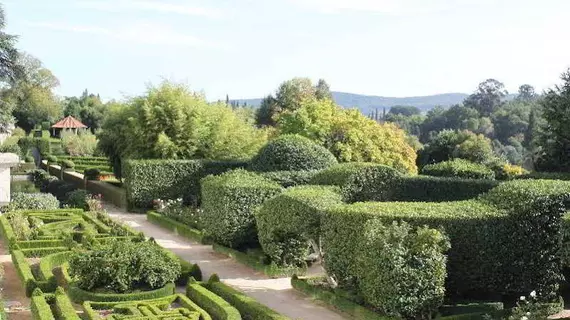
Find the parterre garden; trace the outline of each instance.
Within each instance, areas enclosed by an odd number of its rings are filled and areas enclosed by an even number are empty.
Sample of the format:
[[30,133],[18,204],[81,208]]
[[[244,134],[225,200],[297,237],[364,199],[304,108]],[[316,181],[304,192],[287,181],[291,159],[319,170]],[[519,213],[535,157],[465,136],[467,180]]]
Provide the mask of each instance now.
[[[208,282],[201,282],[201,272],[198,266],[184,261],[155,244],[152,239],[145,239],[144,235],[113,221],[103,212],[91,212],[78,209],[56,209],[50,210],[12,211],[0,217],[0,228],[3,237],[9,246],[13,261],[26,292],[30,297],[33,319],[243,319],[287,319],[240,293],[224,285],[214,275]],[[186,285],[186,294],[175,293],[175,285]]]

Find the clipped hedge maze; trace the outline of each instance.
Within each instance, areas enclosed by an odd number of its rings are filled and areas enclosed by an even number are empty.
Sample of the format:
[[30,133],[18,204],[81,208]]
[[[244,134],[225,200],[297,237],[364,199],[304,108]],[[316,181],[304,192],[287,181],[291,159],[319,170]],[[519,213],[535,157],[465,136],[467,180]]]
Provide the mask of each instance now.
[[14,264],[27,294],[31,299],[31,308],[33,319],[42,320],[53,320],[57,319],[74,320],[86,319],[91,320],[120,320],[124,319],[135,320],[228,320],[253,319],[283,320],[288,319],[254,300],[220,282],[217,276],[213,276],[207,283],[196,281],[201,279],[201,271],[197,265],[181,260],[182,274],[176,284],[183,285],[187,283],[186,294],[176,294],[174,283],[170,283],[159,289],[122,294],[94,292],[86,291],[76,286],[68,271],[68,262],[75,248],[88,248],[88,244],[104,244],[113,240],[138,241],[144,239],[144,235],[114,221],[105,214],[88,212],[76,209],[61,209],[57,210],[18,212],[25,218],[34,234],[33,240],[23,240],[18,238],[10,221],[11,215],[0,215],[0,231],[10,250]]

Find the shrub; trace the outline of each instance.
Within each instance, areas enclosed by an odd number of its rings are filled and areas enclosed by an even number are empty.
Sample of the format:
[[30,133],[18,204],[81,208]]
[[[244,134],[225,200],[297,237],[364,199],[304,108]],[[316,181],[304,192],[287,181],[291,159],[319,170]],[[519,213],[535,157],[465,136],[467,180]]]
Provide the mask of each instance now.
[[56,163],[58,162],[58,158],[54,155],[48,155],[46,158],[48,162],[49,163],[51,164]]
[[337,163],[337,161],[333,154],[325,148],[316,144],[307,138],[297,135],[283,135],[267,143],[252,160],[251,165],[252,169],[256,171],[266,172],[271,171],[296,171],[319,170],[329,167]]
[[427,165],[422,168],[422,174],[431,176],[448,177],[453,177],[469,179],[495,179],[495,173],[484,165],[475,163],[461,159],[453,159],[455,160],[446,161],[434,164]]
[[34,157],[33,156],[29,156],[29,155],[25,157],[25,162],[28,163],[34,163],[35,161]]
[[496,294],[516,294],[537,289],[545,297],[552,298],[556,295],[557,285],[561,278],[559,258],[561,219],[562,213],[570,206],[570,182],[550,181],[515,180],[500,185],[481,197],[481,201],[469,201],[438,203],[362,203],[332,207],[327,209],[321,224],[323,235],[323,246],[327,255],[325,268],[345,286],[356,285],[354,254],[356,243],[360,243],[362,230],[368,220],[377,219],[387,222],[402,220],[416,226],[443,227],[452,242],[449,253],[447,289],[451,296],[473,295],[492,292]]
[[319,186],[300,186],[288,190],[264,202],[255,217],[260,243],[265,253],[270,256],[271,261],[281,266],[304,266],[310,239],[319,244],[322,209],[326,207],[341,203],[341,197],[335,188]]
[[176,221],[180,222],[190,227],[197,229],[201,229],[200,218],[200,209],[193,207],[188,206],[184,206],[181,198],[174,200],[166,200],[166,201],[159,199],[155,200],[155,204],[154,209],[161,214]]
[[373,163],[357,162],[353,162],[351,163],[343,163],[337,164],[326,169],[322,170],[315,174],[311,180],[310,179],[310,184],[317,185],[330,185],[342,187],[342,186],[346,185],[352,176],[354,174],[365,168],[366,168],[378,165]]
[[532,172],[518,177],[520,179],[534,179],[553,180],[570,180],[570,173],[564,172]]
[[202,206],[203,211],[201,217],[202,225],[206,234],[211,237],[214,241],[227,246],[235,248],[248,244],[257,243],[257,234],[255,224],[254,211],[267,199],[281,192],[281,187],[277,184],[256,174],[243,170],[236,170],[217,176],[210,176],[202,179],[202,195],[203,199]]
[[50,194],[40,193],[15,193],[11,195],[12,198],[7,208],[8,211],[19,210],[32,210],[39,209],[44,210],[57,209],[61,206],[57,198]]
[[402,178],[401,174],[393,168],[382,165],[377,165],[375,166],[365,167],[352,174],[342,189],[343,196],[347,202],[372,201],[387,201],[391,198],[394,191],[394,188]]
[[123,173],[124,185],[127,195],[127,199],[130,207],[139,207],[148,208],[152,206],[152,201],[156,199],[172,199],[183,198],[184,203],[189,204],[196,204],[199,202],[200,190],[200,179],[210,174],[219,174],[232,169],[245,167],[247,163],[235,161],[215,161],[193,160],[129,160],[124,163]]
[[76,190],[69,192],[66,197],[67,199],[65,203],[69,206],[73,208],[76,208],[87,209],[87,201],[88,193],[84,190]]
[[71,276],[78,278],[77,285],[83,290],[105,289],[120,293],[142,288],[158,289],[169,283],[173,282],[180,276],[181,268],[179,261],[168,254],[159,246],[151,242],[136,243],[127,241],[116,241],[103,248],[75,255],[69,262]]
[[431,202],[454,201],[473,199],[497,186],[500,183],[494,180],[472,179],[465,179],[425,176],[406,176],[395,185],[392,193],[390,201],[409,201],[418,202],[416,201]]
[[50,174],[46,171],[42,169],[35,169],[31,171],[31,175],[32,181],[36,187],[40,187],[42,185],[43,181],[47,180],[50,176]]
[[312,178],[319,171],[279,171],[265,172],[261,173],[262,176],[275,182],[286,188],[300,185],[304,185],[308,184]]
[[96,149],[97,145],[97,140],[95,136],[89,132],[83,132],[79,134],[71,133],[64,133],[62,136],[62,145],[66,153],[72,156],[89,156],[93,155]]
[[74,169],[75,167],[75,165],[73,161],[71,160],[65,160],[61,161],[61,168],[65,170],[68,169]]
[[385,225],[381,222],[373,220],[367,223],[364,230],[364,239],[356,252],[358,285],[359,291],[366,303],[380,310],[385,314],[410,319],[430,319],[442,303],[445,294],[446,262],[445,251],[449,249],[449,240],[438,230],[422,227],[414,230],[405,222],[399,223],[395,222]]
[[101,172],[99,169],[95,168],[91,168],[89,169],[85,169],[84,171],[84,175],[85,179],[90,180],[100,180]]

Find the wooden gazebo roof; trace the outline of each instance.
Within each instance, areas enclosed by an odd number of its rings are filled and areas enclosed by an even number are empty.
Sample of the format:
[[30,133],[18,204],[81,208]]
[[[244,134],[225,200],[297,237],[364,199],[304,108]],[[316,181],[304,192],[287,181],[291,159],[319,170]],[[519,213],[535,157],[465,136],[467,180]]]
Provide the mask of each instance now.
[[70,129],[83,128],[87,128],[87,126],[83,124],[83,123],[76,119],[72,116],[68,116],[51,126],[51,128],[65,129],[72,128]]

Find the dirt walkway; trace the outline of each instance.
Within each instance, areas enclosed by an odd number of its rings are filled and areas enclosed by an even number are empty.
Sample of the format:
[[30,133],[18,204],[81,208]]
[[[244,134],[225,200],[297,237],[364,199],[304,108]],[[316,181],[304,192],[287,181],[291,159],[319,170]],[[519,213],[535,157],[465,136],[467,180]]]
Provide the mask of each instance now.
[[105,205],[106,209],[113,218],[124,222],[131,227],[144,232],[146,236],[152,237],[162,246],[172,251],[188,261],[199,264],[205,280],[213,273],[217,273],[223,282],[239,289],[260,302],[281,313],[293,319],[318,319],[335,320],[346,319],[345,317],[320,305],[303,295],[297,292],[290,286],[290,278],[270,279],[263,274],[255,271],[225,256],[215,253],[210,245],[203,245],[175,235],[170,231],[154,225],[146,220],[146,216],[141,214],[130,214],[110,205]]
[[25,320],[32,319],[31,314],[29,310],[30,300],[26,297],[23,285],[11,260],[11,257],[5,245],[3,240],[0,240],[0,261],[4,269],[4,279],[2,283],[2,299],[4,302],[5,309],[10,320]]

